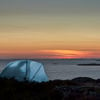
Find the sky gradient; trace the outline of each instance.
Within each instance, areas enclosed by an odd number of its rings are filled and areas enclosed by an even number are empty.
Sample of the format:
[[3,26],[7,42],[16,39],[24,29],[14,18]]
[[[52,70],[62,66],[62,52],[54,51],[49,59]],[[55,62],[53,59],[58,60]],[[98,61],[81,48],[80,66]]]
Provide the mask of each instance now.
[[100,0],[0,0],[0,58],[100,58]]

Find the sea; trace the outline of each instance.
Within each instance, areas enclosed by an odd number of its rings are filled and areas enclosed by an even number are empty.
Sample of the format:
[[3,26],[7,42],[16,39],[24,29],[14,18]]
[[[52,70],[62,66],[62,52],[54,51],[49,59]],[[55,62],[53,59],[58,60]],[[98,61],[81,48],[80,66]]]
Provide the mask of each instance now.
[[[99,79],[100,77],[100,59],[31,59],[31,60],[39,62],[43,64],[44,66],[45,71],[49,79],[49,80],[53,80],[58,79],[56,80],[60,79],[58,80],[64,80],[68,79],[66,80],[72,79],[78,77],[88,77],[96,79]],[[20,60],[18,59],[1,59],[0,62],[0,71],[1,73],[4,68],[5,68],[8,63],[16,60]],[[78,65],[80,64],[92,64],[90,65]],[[97,64],[99,65],[96,65]]]

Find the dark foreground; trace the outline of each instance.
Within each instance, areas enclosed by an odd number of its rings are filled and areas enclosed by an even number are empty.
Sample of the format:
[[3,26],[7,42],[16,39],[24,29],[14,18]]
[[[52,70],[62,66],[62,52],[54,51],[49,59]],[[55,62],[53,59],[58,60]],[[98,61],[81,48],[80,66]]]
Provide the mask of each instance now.
[[51,81],[44,83],[40,83],[32,82],[34,83],[24,82],[19,82],[13,79],[7,80],[9,79],[0,79],[0,100],[100,100],[100,80],[95,80],[90,78],[82,77],[84,78],[80,77],[82,78],[76,78],[72,80],[57,80]]

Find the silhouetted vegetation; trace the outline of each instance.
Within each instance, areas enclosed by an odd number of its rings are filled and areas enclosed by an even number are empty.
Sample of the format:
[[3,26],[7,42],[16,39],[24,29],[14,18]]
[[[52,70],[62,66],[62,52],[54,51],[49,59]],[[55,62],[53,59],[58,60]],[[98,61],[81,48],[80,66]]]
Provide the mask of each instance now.
[[79,77],[81,78],[76,78],[72,80],[57,80],[46,82],[39,83],[35,82],[30,83],[26,81],[27,82],[19,82],[13,79],[8,79],[0,78],[0,100],[100,100],[100,79],[96,80],[86,77]]

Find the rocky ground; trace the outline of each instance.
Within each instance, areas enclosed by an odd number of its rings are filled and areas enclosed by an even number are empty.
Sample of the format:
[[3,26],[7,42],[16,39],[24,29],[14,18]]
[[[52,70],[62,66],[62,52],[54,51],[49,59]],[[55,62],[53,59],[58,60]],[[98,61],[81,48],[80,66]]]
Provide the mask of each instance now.
[[0,100],[100,100],[100,79],[95,80],[87,77],[81,77],[70,80],[56,80],[47,82],[39,83],[35,83],[37,82],[30,83],[26,81],[27,82],[19,82],[13,79],[4,79],[0,78]]

